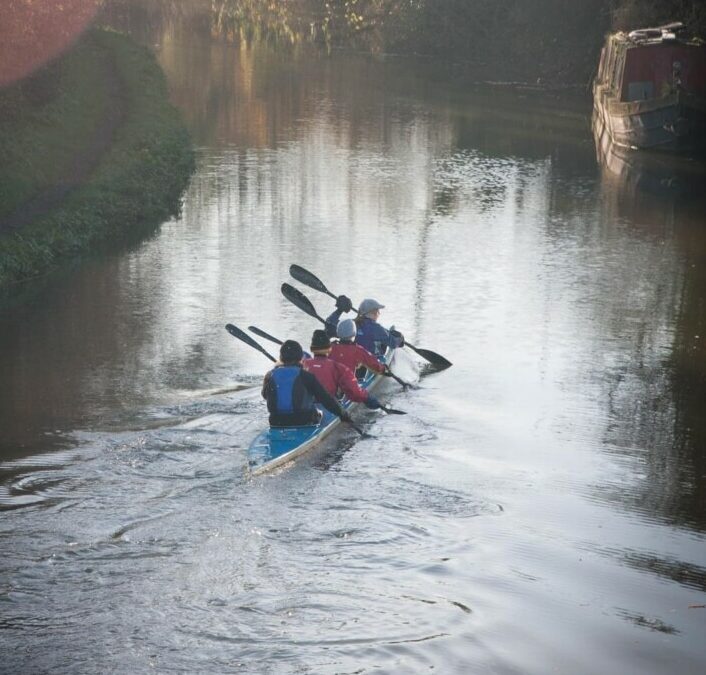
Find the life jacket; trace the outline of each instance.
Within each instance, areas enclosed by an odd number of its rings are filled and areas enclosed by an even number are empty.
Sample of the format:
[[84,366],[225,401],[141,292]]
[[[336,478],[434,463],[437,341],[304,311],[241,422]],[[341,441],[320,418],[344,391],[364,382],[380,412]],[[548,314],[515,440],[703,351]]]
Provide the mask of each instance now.
[[271,383],[267,399],[268,410],[271,416],[291,415],[299,417],[303,414],[313,413],[316,409],[314,403],[314,398],[305,385],[300,381],[301,367],[297,365],[291,366],[280,366],[273,369],[270,376]]

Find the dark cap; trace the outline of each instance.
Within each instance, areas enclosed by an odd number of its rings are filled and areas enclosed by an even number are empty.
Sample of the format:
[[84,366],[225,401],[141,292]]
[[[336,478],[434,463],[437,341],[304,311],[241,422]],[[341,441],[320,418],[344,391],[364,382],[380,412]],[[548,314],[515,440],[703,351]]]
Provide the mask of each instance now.
[[286,340],[282,345],[280,349],[280,360],[284,363],[297,363],[303,359],[303,350],[300,344],[293,340]]
[[312,351],[326,350],[331,347],[330,339],[324,330],[318,329],[313,332],[311,343],[311,347]]

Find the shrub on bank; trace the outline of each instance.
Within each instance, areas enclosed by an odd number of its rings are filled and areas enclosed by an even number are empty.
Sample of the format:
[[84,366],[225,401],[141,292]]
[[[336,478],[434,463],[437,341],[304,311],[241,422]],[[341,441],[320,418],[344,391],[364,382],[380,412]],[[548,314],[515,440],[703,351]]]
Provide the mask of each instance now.
[[462,64],[474,79],[587,85],[594,74],[605,33],[612,29],[644,27],[653,23],[678,20],[685,21],[698,33],[706,32],[706,3],[702,0],[291,0],[274,3],[270,0],[222,0],[210,6],[214,33],[249,39],[270,39],[278,44],[319,43],[332,47],[352,47],[378,52],[397,52],[427,55]]
[[[61,83],[52,98],[37,108],[17,86],[0,97],[0,134],[4,132],[10,162],[5,162],[2,179],[6,188],[0,196],[0,220],[26,208],[39,210],[36,218],[0,232],[0,287],[41,274],[63,259],[86,251],[99,242],[139,232],[147,233],[178,210],[182,193],[195,164],[190,139],[177,110],[169,103],[165,79],[151,52],[117,33],[94,30],[85,36],[72,52],[54,65]],[[57,186],[78,156],[89,162],[91,151],[101,155],[85,181],[73,188],[49,211],[34,203],[43,190]],[[105,126],[106,115],[118,115],[117,124]],[[14,133],[7,138],[8,128]]]

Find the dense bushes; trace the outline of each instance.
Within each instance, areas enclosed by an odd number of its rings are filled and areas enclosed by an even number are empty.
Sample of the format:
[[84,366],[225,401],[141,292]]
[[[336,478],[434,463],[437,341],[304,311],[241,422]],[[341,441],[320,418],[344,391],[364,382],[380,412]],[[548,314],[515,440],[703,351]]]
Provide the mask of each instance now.
[[677,20],[685,22],[692,30],[706,39],[706,4],[701,0],[612,0],[612,24],[614,29],[633,29],[637,27],[653,26]]

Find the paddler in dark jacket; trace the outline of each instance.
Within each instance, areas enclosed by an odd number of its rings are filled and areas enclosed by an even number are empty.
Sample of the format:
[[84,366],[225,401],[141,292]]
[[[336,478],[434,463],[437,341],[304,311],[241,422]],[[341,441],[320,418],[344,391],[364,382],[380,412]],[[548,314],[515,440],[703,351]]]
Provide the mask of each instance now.
[[380,409],[380,401],[366,390],[360,387],[353,371],[345,365],[328,357],[333,347],[325,330],[315,330],[312,336],[311,347],[313,357],[302,362],[303,368],[314,375],[328,393],[335,396],[340,393],[353,402],[361,402],[371,409]]
[[262,396],[267,401],[270,427],[282,427],[316,425],[320,420],[320,413],[314,403],[319,403],[343,421],[350,421],[350,417],[334,397],[333,398],[312,374],[302,369],[301,363],[303,352],[301,345],[294,340],[286,340],[280,348],[280,363],[265,375],[262,388]]
[[376,355],[384,354],[388,346],[396,348],[404,346],[404,338],[401,333],[392,329],[388,331],[377,322],[381,310],[385,306],[373,299],[368,298],[362,301],[358,309],[358,316],[355,321],[357,327],[356,342],[370,352]]
[[[404,347],[404,336],[400,332],[393,329],[387,330],[377,322],[380,311],[385,306],[373,299],[369,298],[363,300],[360,304],[355,322],[357,328],[355,342],[374,355],[383,355],[388,347]],[[337,334],[337,328],[341,314],[346,313],[352,310],[352,302],[347,296],[341,295],[336,299],[336,309],[326,320],[326,332],[331,338]]]

